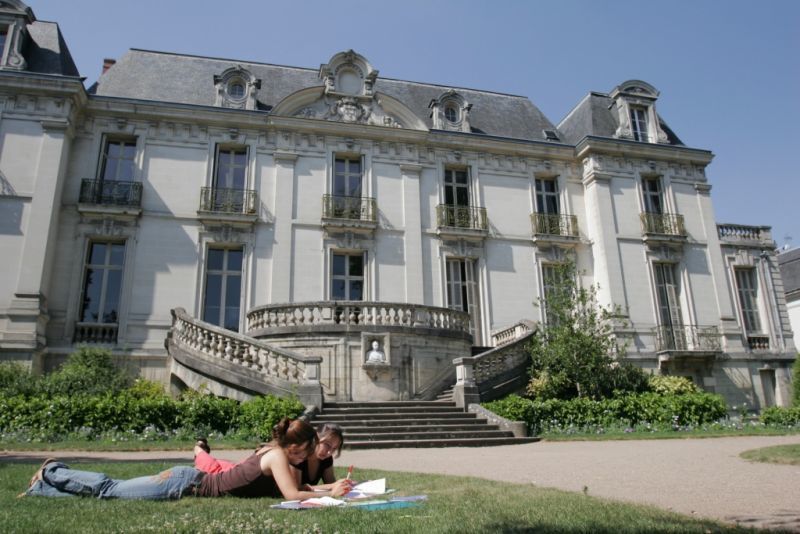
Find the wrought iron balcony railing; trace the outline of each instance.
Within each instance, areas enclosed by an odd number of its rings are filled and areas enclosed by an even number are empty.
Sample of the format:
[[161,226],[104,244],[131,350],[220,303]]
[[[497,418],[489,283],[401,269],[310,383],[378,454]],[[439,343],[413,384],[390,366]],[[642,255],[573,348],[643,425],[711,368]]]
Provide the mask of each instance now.
[[534,235],[544,235],[568,237],[578,237],[577,217],[572,215],[533,213],[531,215],[532,231]]
[[707,352],[712,351],[716,352],[721,350],[721,337],[718,328],[714,326],[683,325],[681,326],[662,326],[654,328],[656,352],[669,351],[692,351]]
[[140,207],[142,195],[142,184],[138,182],[86,179],[82,179],[79,198],[79,203],[90,204],[133,207]]
[[643,234],[654,234],[674,236],[686,236],[683,216],[678,214],[672,214],[642,213],[640,216],[642,224]]
[[207,212],[212,212],[224,214],[233,214],[256,215],[257,195],[256,190],[206,187],[202,187],[201,193],[200,210]]
[[437,206],[437,223],[439,227],[447,227],[478,230],[486,230],[488,226],[486,209],[482,207],[466,206],[457,206],[441,204]]
[[323,218],[375,222],[377,217],[376,203],[374,198],[333,195],[327,194],[323,196]]

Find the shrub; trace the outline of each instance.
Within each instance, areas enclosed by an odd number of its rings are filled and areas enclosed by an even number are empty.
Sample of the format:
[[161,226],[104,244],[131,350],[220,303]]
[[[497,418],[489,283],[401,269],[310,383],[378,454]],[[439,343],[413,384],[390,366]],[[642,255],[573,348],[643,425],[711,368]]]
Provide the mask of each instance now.
[[651,375],[648,380],[650,389],[654,392],[663,395],[680,395],[696,393],[700,392],[699,388],[688,378],[678,376],[656,375]]
[[793,390],[793,406],[800,408],[800,353],[798,353],[793,366],[792,376]]
[[212,432],[226,433],[233,428],[234,421],[238,413],[239,401],[219,397],[191,390],[186,390],[178,403],[178,417],[177,426],[192,429],[198,435],[206,435]]
[[709,423],[723,418],[726,414],[726,406],[721,396],[707,393],[696,393],[666,396],[648,391],[647,393],[621,395],[610,399],[596,400],[586,398],[535,400],[527,399],[514,395],[495,401],[484,404],[484,407],[505,418],[526,422],[530,430],[535,433],[572,426],[576,427],[622,425],[633,426],[642,423],[656,423],[678,425],[696,425]]
[[763,410],[760,417],[762,423],[768,426],[789,427],[800,427],[800,406],[796,406],[790,408],[774,407],[770,407]]
[[112,354],[107,350],[87,347],[82,347],[69,356],[66,362],[58,370],[43,377],[42,382],[42,391],[49,395],[101,395],[107,393],[117,393],[129,387],[133,382],[133,378],[130,373],[114,365]]
[[36,377],[31,372],[29,368],[21,364],[13,362],[4,362],[0,364],[0,394],[10,396],[25,395],[23,396],[33,395],[39,390],[39,382]]
[[241,404],[236,422],[236,426],[243,437],[251,437],[263,440],[271,439],[273,426],[284,417],[295,418],[303,412],[304,406],[296,397],[282,398],[271,396],[258,396]]

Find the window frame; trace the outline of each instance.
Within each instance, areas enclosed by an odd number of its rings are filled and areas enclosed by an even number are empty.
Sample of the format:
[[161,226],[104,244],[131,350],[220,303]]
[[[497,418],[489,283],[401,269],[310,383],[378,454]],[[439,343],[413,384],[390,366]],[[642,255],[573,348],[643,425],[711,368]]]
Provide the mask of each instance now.
[[[473,201],[471,188],[472,184],[470,168],[467,166],[445,166],[443,180],[443,204],[450,207],[469,207],[473,206]],[[459,191],[463,191],[466,197],[466,203],[459,202]],[[457,174],[463,174],[464,181],[459,184]],[[447,197],[451,197],[449,202]]]
[[[78,303],[78,310],[76,318],[76,323],[87,324],[97,324],[120,325],[122,313],[122,300],[125,283],[125,264],[128,253],[127,240],[101,239],[90,238],[87,243],[81,276],[81,286]],[[98,297],[98,318],[94,320],[86,320],[87,306],[86,301],[88,292],[89,276],[89,270],[102,271],[100,283],[100,293]],[[119,280],[118,293],[116,297],[116,321],[106,321],[105,316],[108,303],[108,283],[110,271],[119,272]],[[100,264],[91,263],[93,247],[101,244],[107,246],[104,256],[104,262]],[[122,245],[122,259],[120,264],[110,263],[113,245]]]
[[[482,318],[480,302],[480,295],[478,277],[478,259],[453,256],[444,258],[445,305],[448,309],[466,312],[470,317],[470,332],[473,336],[473,343],[477,345],[482,342],[481,331]],[[458,280],[450,275],[455,271],[458,275]],[[458,293],[458,302],[452,297]]]
[[[245,260],[245,245],[228,245],[209,243],[206,247],[206,254],[204,264],[204,271],[202,283],[202,299],[200,309],[201,320],[233,332],[240,332],[242,321],[242,298],[244,294]],[[237,321],[236,330],[226,327],[225,322],[228,307],[228,278],[237,274],[239,278],[239,293],[237,301]],[[218,317],[216,322],[208,320],[207,314],[209,291],[209,275],[220,276],[220,288]],[[211,251],[223,251],[222,268],[213,270],[210,266]],[[229,255],[230,251],[238,251],[241,255],[239,271],[229,269]]]
[[649,111],[647,107],[636,105],[629,105],[629,117],[631,128],[631,133],[634,141],[643,142],[650,142],[650,138],[648,114]]
[[[329,285],[328,291],[330,300],[335,301],[365,301],[367,298],[367,251],[363,250],[359,251],[354,251],[330,249],[330,262],[328,275]],[[350,269],[351,267],[350,258],[360,257],[361,261],[361,275],[352,275]],[[341,275],[335,273],[337,256],[345,257],[345,273]],[[335,283],[339,280],[344,281],[344,298],[337,298],[334,294]],[[360,298],[352,299],[351,288],[351,283],[361,282],[361,293]]]
[[[332,154],[331,181],[331,196],[338,197],[365,198],[365,193],[364,189],[365,183],[365,165],[364,156],[359,154],[339,153]],[[350,172],[351,163],[358,163],[358,173],[356,174]],[[344,168],[344,172],[338,172],[337,167],[340,160],[343,164]],[[337,185],[341,179],[343,193],[337,192]],[[351,190],[354,181],[357,181],[357,187]]]
[[[643,209],[646,214],[662,215],[666,213],[665,199],[663,182],[660,176],[642,176],[641,181]],[[655,189],[651,188],[654,184]]]
[[[229,189],[243,191],[248,189],[249,179],[250,153],[248,145],[230,144],[216,144],[215,151],[214,165],[211,182],[212,189],[216,190]],[[221,155],[223,152],[231,156],[238,154],[244,154],[244,161],[243,165],[239,166],[234,163],[230,164],[227,170],[226,179],[226,185],[220,186],[220,175]],[[242,168],[242,188],[231,187],[227,184],[233,172],[235,181],[235,169]],[[232,162],[236,159],[233,156]]]
[[[137,162],[138,150],[138,137],[134,136],[124,136],[108,135],[103,138],[101,149],[97,178],[99,182],[112,182],[131,183],[136,181]],[[120,156],[113,159],[117,162],[115,168],[113,177],[106,176],[111,158],[109,153],[111,145],[120,145]],[[125,180],[120,179],[121,162],[126,162],[130,169],[130,180]],[[132,148],[133,152],[130,158],[123,157],[127,148]]]
[[[561,209],[560,194],[558,181],[558,177],[535,177],[534,182],[534,189],[536,209],[536,214],[551,215],[561,215]],[[545,191],[545,184],[552,184],[553,191]],[[552,211],[554,206],[555,211]]]
[[[742,323],[745,334],[763,334],[763,327],[762,323],[759,303],[758,280],[758,274],[755,267],[742,267],[734,267],[734,280]],[[750,287],[743,287],[742,283],[743,281],[750,285]],[[750,279],[745,280],[745,276]]]

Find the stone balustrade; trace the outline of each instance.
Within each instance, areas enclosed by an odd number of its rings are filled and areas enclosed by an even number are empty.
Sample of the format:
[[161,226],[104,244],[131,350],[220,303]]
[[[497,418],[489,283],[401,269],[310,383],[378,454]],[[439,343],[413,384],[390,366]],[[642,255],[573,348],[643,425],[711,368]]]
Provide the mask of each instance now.
[[170,340],[176,347],[190,353],[200,354],[212,360],[218,360],[253,371],[266,378],[277,380],[288,384],[288,390],[293,386],[308,386],[319,387],[321,357],[297,354],[278,348],[248,337],[201,321],[190,316],[181,308],[172,309],[173,321]]
[[724,242],[743,244],[750,243],[762,244],[770,247],[774,246],[771,234],[771,228],[767,226],[752,226],[732,224],[717,224],[718,237]]
[[522,320],[509,327],[497,331],[492,334],[493,345],[496,347],[510,343],[521,337],[531,331],[536,329],[536,323],[531,321]]
[[434,329],[446,334],[448,332],[458,336],[469,335],[470,322],[468,313],[451,309],[415,304],[357,301],[323,301],[318,302],[266,305],[254,308],[247,314],[247,330],[250,335],[261,336],[290,331],[321,331],[359,328],[368,329],[372,327],[390,330],[394,328],[423,329]]

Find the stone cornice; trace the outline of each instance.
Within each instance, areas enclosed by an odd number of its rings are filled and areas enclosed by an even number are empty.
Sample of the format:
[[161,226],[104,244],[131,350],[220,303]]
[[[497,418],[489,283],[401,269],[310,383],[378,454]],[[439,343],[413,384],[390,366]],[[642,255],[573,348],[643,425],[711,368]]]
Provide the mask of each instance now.
[[622,156],[629,158],[643,158],[656,160],[679,161],[704,166],[709,164],[714,157],[713,153],[707,150],[689,148],[678,146],[655,144],[588,136],[582,139],[575,147],[575,157],[581,160],[593,154],[600,154]]
[[81,79],[76,77],[69,77],[14,71],[1,70],[0,75],[0,91],[7,89],[17,94],[29,94],[55,96],[68,96],[73,98],[79,106],[84,106],[88,99],[86,92]]

